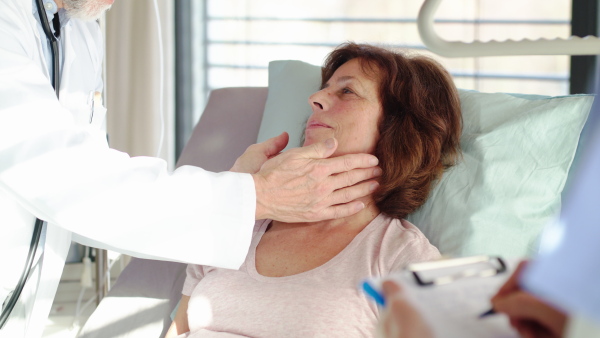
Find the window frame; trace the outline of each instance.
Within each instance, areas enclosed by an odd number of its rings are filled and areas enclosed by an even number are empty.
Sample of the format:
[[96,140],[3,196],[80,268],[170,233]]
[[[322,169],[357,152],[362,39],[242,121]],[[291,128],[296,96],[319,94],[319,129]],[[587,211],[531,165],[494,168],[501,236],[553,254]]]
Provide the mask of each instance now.
[[[197,117],[204,107],[206,97],[194,93],[209,91],[207,78],[205,73],[203,83],[195,84],[193,79],[199,70],[194,70],[193,63],[194,52],[193,47],[200,41],[204,46],[208,40],[205,31],[197,26],[202,26],[198,21],[208,22],[206,0],[175,0],[175,43],[176,63],[175,96],[176,114],[175,118],[176,158],[178,158],[193,130]],[[569,89],[570,93],[594,93],[597,76],[597,56],[573,56],[570,58]],[[599,0],[572,0],[572,10],[571,25],[572,35],[582,36],[591,35],[598,35]],[[207,65],[206,47],[198,56],[203,59],[201,63],[206,69]],[[203,20],[193,20],[199,17]]]

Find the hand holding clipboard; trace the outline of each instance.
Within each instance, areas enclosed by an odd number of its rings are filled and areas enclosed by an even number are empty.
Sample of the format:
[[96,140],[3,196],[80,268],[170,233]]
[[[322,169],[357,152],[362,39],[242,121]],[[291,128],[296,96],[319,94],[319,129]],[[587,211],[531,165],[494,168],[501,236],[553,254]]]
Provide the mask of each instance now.
[[370,295],[381,305],[385,303],[381,290],[381,286],[384,280],[393,280],[402,287],[403,293],[408,300],[421,315],[435,337],[517,337],[517,333],[510,326],[506,316],[502,315],[488,316],[480,319],[480,315],[491,308],[490,299],[509,276],[509,272],[514,265],[497,257],[478,256],[443,260],[410,265],[406,270],[382,279],[365,281],[362,287],[366,293]]

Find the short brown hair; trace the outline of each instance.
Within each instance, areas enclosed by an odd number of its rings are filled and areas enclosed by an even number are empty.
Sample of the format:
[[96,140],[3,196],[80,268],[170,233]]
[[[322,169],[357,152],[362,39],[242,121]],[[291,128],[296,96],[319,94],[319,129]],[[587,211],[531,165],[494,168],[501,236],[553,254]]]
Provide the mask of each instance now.
[[444,170],[455,164],[460,156],[460,138],[462,127],[462,118],[458,93],[450,75],[437,61],[422,55],[410,55],[366,44],[346,43],[339,46],[327,57],[322,72],[322,87],[340,66],[352,59],[359,59],[364,72],[375,76],[378,81],[379,93],[383,111],[383,115],[379,125],[380,138],[376,146],[375,154],[379,159],[379,165],[384,172],[379,180],[380,187],[375,194],[375,203],[382,213],[395,218],[404,218],[417,209],[425,202],[436,180],[440,178]]

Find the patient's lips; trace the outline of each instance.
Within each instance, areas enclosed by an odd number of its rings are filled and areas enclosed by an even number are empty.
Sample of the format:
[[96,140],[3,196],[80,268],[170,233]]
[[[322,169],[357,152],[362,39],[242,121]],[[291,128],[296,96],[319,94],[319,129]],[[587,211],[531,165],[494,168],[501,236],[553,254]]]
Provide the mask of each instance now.
[[307,126],[306,129],[321,128],[332,128],[332,127],[315,119],[316,120],[312,120],[312,119],[307,122]]
[[322,141],[324,137],[330,138],[334,132],[334,129],[330,126],[318,120],[312,118],[307,121],[305,131],[305,139],[304,146],[307,146],[319,141]]

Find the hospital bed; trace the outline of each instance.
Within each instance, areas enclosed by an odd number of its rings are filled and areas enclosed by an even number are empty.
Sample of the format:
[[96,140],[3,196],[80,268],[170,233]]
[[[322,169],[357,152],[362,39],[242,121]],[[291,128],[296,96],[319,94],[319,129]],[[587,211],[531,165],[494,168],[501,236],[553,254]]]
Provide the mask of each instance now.
[[[464,119],[464,128],[461,144],[464,154],[462,162],[445,175],[435,188],[426,204],[408,219],[418,226],[444,256],[463,256],[477,254],[500,255],[507,257],[527,257],[535,254],[542,229],[560,210],[561,197],[568,183],[568,174],[576,164],[580,134],[591,108],[593,99],[592,95],[574,95],[559,97],[498,93],[484,93],[460,90]],[[212,91],[205,110],[179,160],[177,165],[195,165],[211,171],[226,171],[249,145],[276,135],[285,130],[290,133],[290,143],[297,146],[305,119],[311,111],[305,99],[318,88],[320,77],[319,67],[296,61],[274,61],[269,66],[269,87],[222,88]],[[82,329],[80,337],[90,338],[121,337],[156,337],[164,335],[170,325],[172,312],[180,298],[185,274],[185,264],[133,258]],[[432,20],[437,1],[428,1],[423,8],[425,20]],[[582,50],[580,54],[599,53],[598,44],[571,49],[573,55]],[[474,48],[466,44],[455,48],[466,48],[461,55],[481,55],[484,46]],[[434,36],[433,49],[442,55],[448,43]],[[551,42],[563,49],[568,40]],[[527,41],[513,48],[526,48]]]
[[[185,276],[185,264],[146,260],[133,258],[112,288],[83,328],[81,337],[92,338],[99,337],[152,337],[164,334],[170,324],[170,315],[181,296],[181,290]],[[211,93],[206,109],[182,153],[178,165],[197,165],[211,171],[221,171],[229,169],[237,157],[242,154],[246,147],[259,139],[268,137],[262,117],[273,118],[274,109],[265,109],[269,88],[219,88]],[[551,217],[557,205],[552,201],[546,207],[532,229],[519,229],[522,223],[515,227],[500,225],[496,222],[479,220],[471,223],[493,227],[488,231],[474,228],[451,231],[441,231],[434,226],[443,224],[432,224],[423,213],[409,218],[423,230],[442,253],[447,255],[496,254],[507,256],[529,256],[535,252],[539,234],[545,221]],[[535,97],[530,101],[516,97],[521,105],[533,102],[530,113],[537,114],[544,109],[536,105],[539,100],[555,109],[552,113],[563,115],[563,120],[569,120],[569,126],[580,130],[591,105],[591,96],[576,96],[564,98],[548,98]],[[314,66],[301,63],[299,68],[290,61],[272,62],[271,68],[277,68],[279,74],[286,76],[299,76],[306,73],[305,68]],[[565,151],[573,156],[579,135],[576,131],[570,140],[558,140],[554,137],[554,141],[569,143],[571,149]],[[472,104],[477,104],[477,99],[468,96],[480,94],[462,90],[460,95]],[[296,92],[297,98],[283,98],[287,102],[301,101],[307,107],[305,94]],[[495,201],[500,204],[513,205],[521,202]],[[532,217],[530,208],[520,212]],[[554,198],[560,200],[561,186],[558,190]],[[428,211],[435,213],[435,207],[426,205]],[[468,175],[455,175],[459,179],[468,179]],[[276,93],[286,88],[279,87],[270,91]],[[444,208],[452,208],[452,201]],[[469,154],[464,160],[473,160]],[[577,109],[565,109],[574,105]],[[472,189],[485,189],[480,186]],[[286,93],[278,93],[285,97]]]

